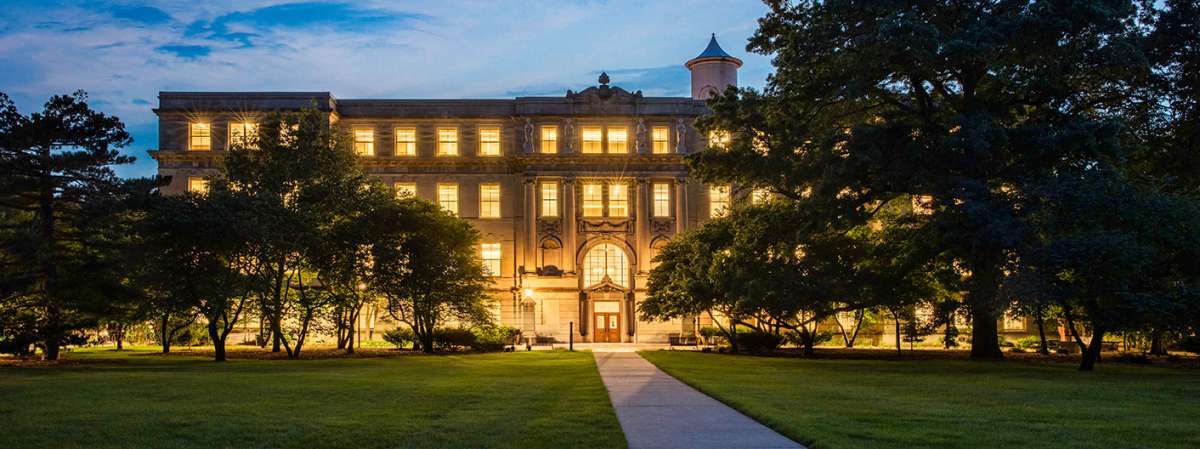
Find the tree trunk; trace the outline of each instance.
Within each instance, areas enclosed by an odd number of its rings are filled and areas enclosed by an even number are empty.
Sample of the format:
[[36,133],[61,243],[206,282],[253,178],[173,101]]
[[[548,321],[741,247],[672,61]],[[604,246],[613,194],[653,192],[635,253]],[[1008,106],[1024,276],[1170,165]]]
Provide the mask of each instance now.
[[1086,349],[1082,354],[1081,364],[1079,370],[1082,371],[1094,371],[1096,363],[1099,361],[1103,343],[1104,330],[1096,325],[1093,330],[1092,338]]
[[1151,355],[1166,356],[1168,353],[1166,348],[1165,337],[1164,333],[1160,331],[1155,331],[1150,334],[1150,347],[1149,352]]
[[972,304],[972,344],[970,358],[990,358],[995,359],[1004,358],[999,346],[999,342],[997,318],[987,305]]
[[225,338],[219,331],[215,320],[209,319],[208,329],[209,335],[214,347],[214,361],[218,362],[222,362],[226,361]]
[[49,361],[54,361],[58,360],[60,353],[60,343],[56,340],[47,339],[44,349],[44,355],[43,359]]
[[893,312],[893,316],[895,324],[895,339],[897,351],[897,356],[902,356],[901,335],[901,331],[900,318],[897,313]]
[[170,351],[172,332],[170,331],[169,320],[169,315],[163,315],[161,322],[161,337],[160,337],[162,348],[162,353],[167,355]]
[[1045,334],[1044,323],[1044,314],[1042,305],[1036,306],[1035,318],[1037,321],[1038,332],[1040,341],[1039,353],[1043,355],[1049,355],[1048,342]]

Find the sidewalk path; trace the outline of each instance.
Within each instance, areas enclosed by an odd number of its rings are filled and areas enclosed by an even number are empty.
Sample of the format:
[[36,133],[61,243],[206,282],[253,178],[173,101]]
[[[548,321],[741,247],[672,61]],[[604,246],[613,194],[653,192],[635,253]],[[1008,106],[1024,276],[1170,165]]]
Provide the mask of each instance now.
[[804,447],[666,374],[634,352],[598,352],[593,353],[599,370],[627,440],[630,449],[673,449],[677,448],[722,449],[804,449]]

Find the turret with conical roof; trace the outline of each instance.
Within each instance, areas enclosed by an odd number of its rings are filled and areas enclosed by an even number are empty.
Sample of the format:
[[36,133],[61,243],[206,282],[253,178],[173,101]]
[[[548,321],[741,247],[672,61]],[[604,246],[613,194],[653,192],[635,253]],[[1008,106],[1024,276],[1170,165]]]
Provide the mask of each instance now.
[[691,71],[691,90],[693,99],[705,100],[723,91],[727,86],[737,86],[737,70],[742,64],[741,60],[730,55],[721,48],[713,33],[707,46],[697,57],[686,62],[685,66]]

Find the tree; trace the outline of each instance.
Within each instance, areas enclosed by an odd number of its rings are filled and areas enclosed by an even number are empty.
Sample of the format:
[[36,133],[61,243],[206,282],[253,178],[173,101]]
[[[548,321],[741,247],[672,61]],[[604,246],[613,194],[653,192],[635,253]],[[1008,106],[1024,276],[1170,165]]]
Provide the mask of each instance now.
[[[1022,250],[1020,270],[1013,278],[1013,284],[1041,293],[1040,300],[1053,300],[1059,305],[1070,332],[1082,351],[1080,370],[1091,371],[1099,359],[1105,335],[1118,332],[1143,330],[1148,326],[1171,327],[1188,316],[1188,312],[1199,300],[1200,270],[1194,262],[1200,255],[1200,209],[1194,201],[1133,184],[1111,168],[1091,167],[1066,173],[1034,190],[1029,206],[1038,237]],[[1081,336],[1090,331],[1091,339],[1085,342]]]
[[116,263],[119,237],[110,232],[120,228],[113,222],[120,219],[119,199],[128,193],[130,184],[116,177],[111,167],[134,161],[116,151],[132,141],[119,119],[91,109],[83,91],[51,97],[42,111],[28,116],[21,115],[7,95],[0,94],[0,210],[4,215],[0,245],[0,308],[6,309],[5,326],[33,333],[47,360],[57,360],[61,346],[82,328],[96,326],[104,302],[123,293]]
[[260,230],[251,234],[260,239],[252,244],[266,291],[261,292],[260,308],[272,331],[273,351],[285,348],[290,358],[298,357],[316,319],[321,318],[330,304],[331,296],[315,282],[317,277],[312,264],[313,255],[320,248],[323,231],[355,208],[352,200],[367,182],[344,130],[329,122],[329,116],[313,108],[294,114],[272,114],[260,123],[258,132],[232,144],[224,160],[223,174],[212,181],[215,187],[243,196],[256,217],[252,222]]
[[1062,168],[1123,158],[1120,145],[1109,145],[1119,128],[1109,113],[1120,109],[1126,86],[1143,84],[1150,72],[1128,25],[1137,11],[1130,2],[1099,0],[1071,3],[1008,1],[944,2],[829,2],[772,0],[747,49],[772,56],[776,70],[762,93],[749,89],[731,91],[709,103],[714,113],[698,122],[701,130],[729,132],[732,141],[688,157],[696,175],[705,180],[769,188],[790,200],[803,200],[818,211],[829,227],[848,229],[870,221],[880,205],[899,198],[927,198],[931,240],[942,252],[929,256],[952,260],[970,275],[964,281],[964,303],[972,319],[972,357],[1000,357],[997,320],[1005,305],[996,292],[1027,230],[1016,204],[1023,187]]
[[369,219],[373,224],[374,243],[370,245],[372,264],[369,287],[387,299],[387,308],[392,317],[409,325],[424,352],[433,352],[434,332],[450,320],[468,324],[487,324],[491,318],[483,302],[485,289],[490,282],[485,273],[479,253],[479,234],[470,224],[430,202],[413,198],[392,200],[390,204],[376,210]]

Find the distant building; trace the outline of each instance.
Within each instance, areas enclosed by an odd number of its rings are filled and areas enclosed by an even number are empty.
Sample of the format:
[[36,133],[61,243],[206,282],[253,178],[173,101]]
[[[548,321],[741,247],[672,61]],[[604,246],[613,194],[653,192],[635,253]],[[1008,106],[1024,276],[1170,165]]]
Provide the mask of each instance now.
[[[725,210],[736,200],[729,186],[701,184],[690,178],[682,156],[705,148],[710,139],[695,130],[694,119],[708,112],[703,100],[735,84],[741,61],[722,50],[714,36],[701,54],[684,64],[691,72],[691,97],[647,97],[610,84],[608,74],[600,74],[598,85],[559,97],[524,97],[488,100],[337,99],[327,92],[161,92],[159,96],[159,150],[151,152],[161,175],[172,177],[166,192],[204,189],[230,139],[255,130],[255,119],[270,111],[298,110],[316,104],[352,134],[365,171],[402,191],[436,202],[474,224],[482,234],[481,259],[496,279],[490,294],[494,311],[501,324],[519,327],[531,335],[565,341],[573,322],[576,341],[609,342],[665,342],[671,334],[691,334],[706,318],[651,322],[637,320],[636,305],[644,299],[647,275],[654,255],[672,237]],[[366,312],[363,325],[374,327],[375,316]]]

